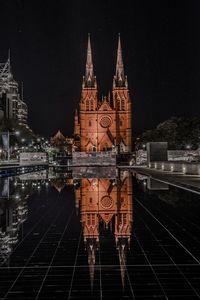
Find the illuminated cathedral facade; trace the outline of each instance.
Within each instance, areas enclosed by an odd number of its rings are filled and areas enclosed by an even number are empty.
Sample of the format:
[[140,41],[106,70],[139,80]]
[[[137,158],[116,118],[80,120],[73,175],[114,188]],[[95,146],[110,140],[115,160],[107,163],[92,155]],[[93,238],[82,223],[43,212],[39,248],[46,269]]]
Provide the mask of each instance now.
[[79,105],[79,114],[76,110],[75,118],[74,135],[78,142],[77,150],[83,152],[91,152],[95,151],[99,152],[104,151],[112,151],[118,153],[130,153],[132,150],[132,136],[131,113],[131,101],[129,95],[127,76],[125,76],[120,37],[119,34],[118,42],[116,70],[113,80],[112,95],[104,98],[100,100],[98,97],[98,87],[93,65],[90,35],[88,35],[88,39],[87,54],[85,76],[83,77],[81,97]]

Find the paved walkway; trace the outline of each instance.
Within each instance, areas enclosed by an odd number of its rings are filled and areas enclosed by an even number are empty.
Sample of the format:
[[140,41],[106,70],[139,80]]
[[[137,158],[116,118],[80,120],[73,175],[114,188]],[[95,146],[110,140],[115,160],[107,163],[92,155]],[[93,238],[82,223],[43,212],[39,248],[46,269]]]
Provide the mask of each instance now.
[[172,185],[183,188],[183,189],[191,191],[200,194],[200,176],[196,175],[186,175],[178,172],[174,173],[171,172],[158,170],[150,169],[146,167],[125,167],[123,168],[127,168],[133,172],[143,174],[159,181]]

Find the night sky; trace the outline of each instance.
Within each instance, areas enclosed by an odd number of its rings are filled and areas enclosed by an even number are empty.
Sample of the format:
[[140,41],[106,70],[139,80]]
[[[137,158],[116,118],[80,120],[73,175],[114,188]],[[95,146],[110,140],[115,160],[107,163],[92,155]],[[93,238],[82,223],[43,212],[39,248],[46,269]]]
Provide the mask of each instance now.
[[6,61],[8,48],[11,48],[11,60],[14,77],[18,82],[24,81],[24,99],[29,109],[29,124],[36,133],[47,136],[53,135],[59,128],[66,136],[72,134],[74,111],[78,106],[85,67],[87,40],[87,33],[91,32],[91,39],[95,72],[99,89],[99,98],[102,94],[106,95],[111,88],[115,68],[118,32],[120,32],[125,66],[125,72],[128,76],[129,88],[133,106],[133,132],[135,136],[144,130],[150,129],[171,116],[199,116],[200,110],[200,1],[183,1],[169,0],[155,1],[127,0],[119,1],[103,0],[99,1],[35,0],[0,0],[0,62]]

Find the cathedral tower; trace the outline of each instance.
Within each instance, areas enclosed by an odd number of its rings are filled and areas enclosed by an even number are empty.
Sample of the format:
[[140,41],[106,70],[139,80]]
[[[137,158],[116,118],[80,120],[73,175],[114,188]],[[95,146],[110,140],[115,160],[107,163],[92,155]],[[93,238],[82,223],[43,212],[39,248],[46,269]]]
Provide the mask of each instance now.
[[96,151],[97,147],[97,141],[96,137],[97,127],[96,120],[97,98],[97,87],[96,78],[94,75],[94,69],[93,65],[91,45],[90,38],[90,34],[88,34],[88,38],[87,55],[86,63],[85,76],[83,77],[81,97],[80,104],[80,135],[81,139],[80,143],[81,151]]
[[122,52],[120,35],[119,33],[118,40],[117,59],[116,66],[116,70],[115,75],[113,79],[113,87],[112,91],[113,97],[113,105],[116,112],[116,117],[117,135],[116,140],[117,138],[117,144],[119,148],[119,152],[131,152],[132,148],[132,136],[131,113],[131,103],[129,95],[127,76],[125,76],[124,69],[124,65],[123,63]]
[[84,152],[91,152],[95,151],[99,152],[106,151],[112,151],[118,153],[128,153],[132,151],[131,128],[131,102],[129,96],[127,77],[124,74],[124,67],[123,63],[120,37],[119,35],[118,42],[116,72],[113,80],[112,97],[114,99],[110,99],[110,94],[108,97],[104,97],[100,100],[98,100],[98,92],[96,80],[94,73],[90,35],[88,35],[87,56],[86,61],[85,76],[83,77],[82,88],[79,110],[79,119],[76,113],[75,120],[75,128],[74,132],[76,136],[79,135],[80,139],[80,144],[79,151]]

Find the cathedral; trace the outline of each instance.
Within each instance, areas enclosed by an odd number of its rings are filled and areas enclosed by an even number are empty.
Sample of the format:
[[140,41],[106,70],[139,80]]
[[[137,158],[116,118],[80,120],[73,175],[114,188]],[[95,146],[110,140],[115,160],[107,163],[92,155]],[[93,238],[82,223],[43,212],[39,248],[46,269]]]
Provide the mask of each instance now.
[[96,77],[94,71],[90,38],[90,34],[88,36],[87,56],[86,63],[85,75],[83,78],[81,96],[79,107],[79,114],[76,110],[75,118],[74,131],[75,140],[80,141],[76,144],[78,145],[76,150],[83,152],[91,152],[95,151],[99,152],[104,151],[112,151],[116,153],[130,153],[132,150],[132,136],[131,113],[131,101],[129,95],[127,76],[125,76],[120,37],[119,34],[118,42],[116,70],[113,80],[112,95],[104,98],[100,100],[98,96],[98,89]]

